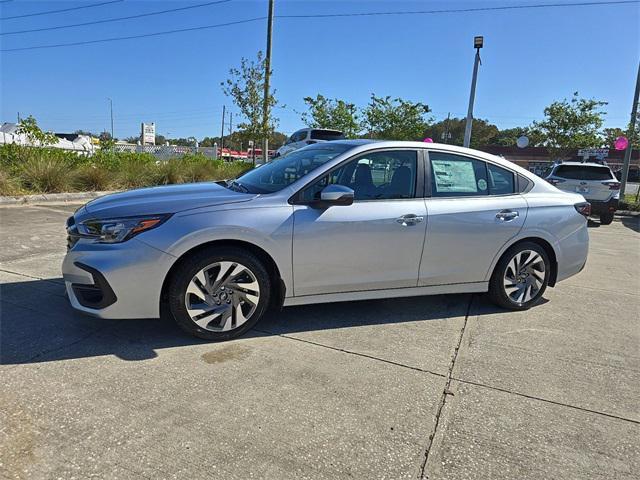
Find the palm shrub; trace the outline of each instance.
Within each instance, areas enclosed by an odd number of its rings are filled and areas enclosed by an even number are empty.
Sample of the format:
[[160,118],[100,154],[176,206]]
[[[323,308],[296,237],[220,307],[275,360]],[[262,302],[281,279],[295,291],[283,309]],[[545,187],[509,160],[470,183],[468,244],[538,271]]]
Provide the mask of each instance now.
[[178,159],[161,161],[156,164],[151,177],[152,183],[156,185],[178,184],[183,182],[183,174],[182,161]]
[[0,196],[4,196],[17,195],[20,191],[19,185],[17,179],[11,176],[9,172],[4,167],[0,166]]
[[117,167],[116,180],[117,185],[123,188],[138,188],[154,184],[154,179],[155,159],[152,155],[140,154],[126,154],[119,159]]
[[27,189],[32,191],[45,193],[66,191],[71,183],[70,174],[74,166],[64,156],[56,155],[51,155],[47,149],[34,149],[33,153],[27,156],[26,160],[21,164],[16,166],[19,178],[23,186]]
[[99,164],[81,165],[74,173],[74,184],[77,189],[83,191],[101,191],[110,189],[115,182],[115,176],[113,172]]
[[215,176],[217,160],[212,160],[202,155],[184,155],[180,161],[184,182],[200,182],[210,180],[212,180]]

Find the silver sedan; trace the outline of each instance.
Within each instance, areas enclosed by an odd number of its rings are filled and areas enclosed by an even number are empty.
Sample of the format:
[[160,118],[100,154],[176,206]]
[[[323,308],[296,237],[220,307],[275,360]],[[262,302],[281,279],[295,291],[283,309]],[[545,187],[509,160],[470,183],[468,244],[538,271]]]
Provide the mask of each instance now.
[[583,270],[588,254],[587,203],[581,195],[562,192],[533,174],[501,158],[473,150],[445,145],[410,142],[376,142],[362,140],[330,142],[308,146],[227,182],[164,186],[113,194],[89,202],[67,220],[69,250],[62,268],[70,302],[76,309],[104,318],[156,318],[165,307],[185,331],[202,338],[222,341],[240,335],[255,325],[269,307],[451,293],[486,292],[497,305],[510,309],[527,309],[536,304],[547,288]]

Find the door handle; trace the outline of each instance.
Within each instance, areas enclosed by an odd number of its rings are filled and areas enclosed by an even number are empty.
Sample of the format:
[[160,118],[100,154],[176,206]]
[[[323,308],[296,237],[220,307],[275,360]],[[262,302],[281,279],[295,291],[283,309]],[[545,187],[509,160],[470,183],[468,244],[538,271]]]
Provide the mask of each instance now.
[[511,221],[519,217],[519,212],[510,210],[502,210],[496,214],[496,219],[497,219],[502,222],[506,222]]
[[406,214],[396,219],[396,222],[401,224],[404,226],[416,225],[424,220],[424,217],[413,214]]

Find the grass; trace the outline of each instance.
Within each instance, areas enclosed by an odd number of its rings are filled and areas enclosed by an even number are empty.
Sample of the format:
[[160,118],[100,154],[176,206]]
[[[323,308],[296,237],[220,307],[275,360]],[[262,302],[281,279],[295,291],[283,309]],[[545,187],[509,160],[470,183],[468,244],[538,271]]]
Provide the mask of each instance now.
[[1,145],[0,150],[0,196],[42,193],[55,193],[77,191],[93,191],[127,189],[159,185],[223,180],[237,177],[252,166],[245,162],[225,162],[221,160],[213,160],[201,155],[189,155],[160,162],[150,154],[134,153],[99,152],[89,157],[54,149],[26,147],[15,145]]
[[636,194],[625,194],[623,199],[620,202],[619,209],[622,210],[636,211],[640,211],[640,203],[637,199]]

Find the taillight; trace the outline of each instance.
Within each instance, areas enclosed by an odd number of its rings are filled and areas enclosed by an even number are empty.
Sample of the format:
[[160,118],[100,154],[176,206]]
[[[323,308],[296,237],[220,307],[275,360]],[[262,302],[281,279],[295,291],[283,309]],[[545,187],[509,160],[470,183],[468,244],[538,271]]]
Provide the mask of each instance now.
[[610,190],[619,190],[621,185],[620,182],[602,182],[603,185],[608,186]]
[[587,202],[582,202],[574,205],[574,209],[575,208],[577,212],[586,217],[588,217],[591,213],[591,204]]
[[560,183],[567,181],[563,179],[552,178],[548,178],[547,180],[550,184],[555,185],[559,184]]

